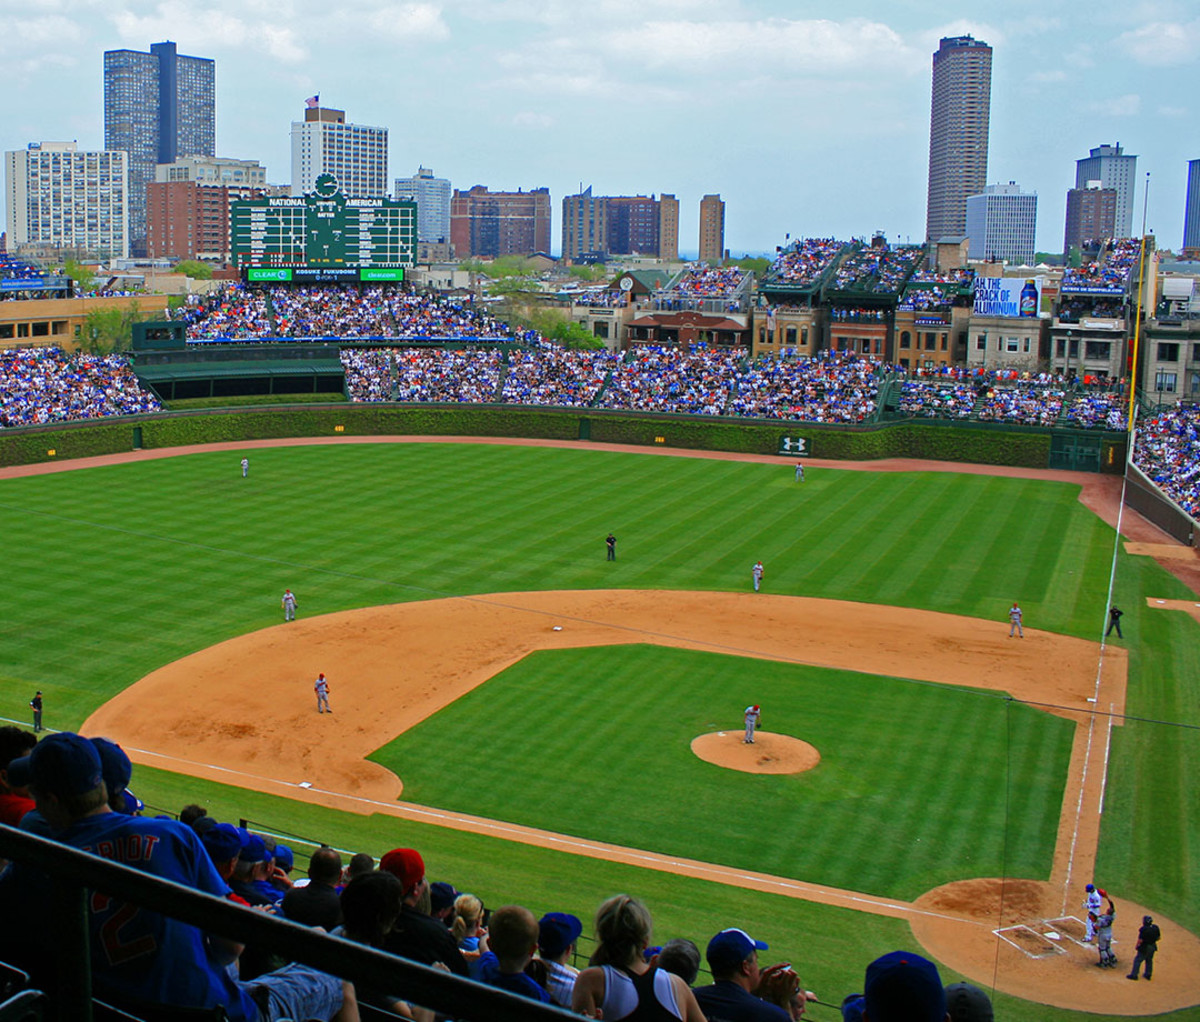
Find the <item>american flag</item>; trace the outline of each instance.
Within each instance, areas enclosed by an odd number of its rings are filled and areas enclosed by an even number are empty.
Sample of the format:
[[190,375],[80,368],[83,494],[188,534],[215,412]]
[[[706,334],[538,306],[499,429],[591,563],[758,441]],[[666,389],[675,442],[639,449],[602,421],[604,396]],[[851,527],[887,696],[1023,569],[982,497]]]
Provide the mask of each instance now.
[[313,109],[319,107],[319,95],[315,95],[304,100],[306,109]]

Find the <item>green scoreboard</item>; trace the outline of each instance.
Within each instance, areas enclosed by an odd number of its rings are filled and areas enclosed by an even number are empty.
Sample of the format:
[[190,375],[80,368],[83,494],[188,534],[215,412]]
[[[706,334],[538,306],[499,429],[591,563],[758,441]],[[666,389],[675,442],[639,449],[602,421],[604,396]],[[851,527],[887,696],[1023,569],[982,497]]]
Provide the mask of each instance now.
[[255,268],[340,269],[351,271],[368,268],[388,269],[410,267],[415,263],[417,240],[417,203],[385,199],[346,199],[332,175],[323,174],[316,180],[314,192],[300,197],[279,197],[236,201],[231,208],[231,248],[234,265],[243,269]]

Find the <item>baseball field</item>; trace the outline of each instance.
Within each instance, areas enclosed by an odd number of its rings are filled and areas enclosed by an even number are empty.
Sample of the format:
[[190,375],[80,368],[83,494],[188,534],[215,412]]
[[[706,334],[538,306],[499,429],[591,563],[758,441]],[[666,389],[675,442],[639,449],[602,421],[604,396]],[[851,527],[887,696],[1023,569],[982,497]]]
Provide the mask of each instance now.
[[[0,479],[4,559],[0,715],[25,724],[33,690],[43,690],[49,727],[112,735],[136,761],[134,790],[157,812],[199,800],[214,816],[374,855],[401,844],[422,850],[432,879],[449,879],[495,906],[508,901],[590,917],[601,898],[623,889],[649,903],[660,940],[741,925],[771,945],[827,1003],[860,989],[865,963],[894,947],[924,948],[950,977],[994,988],[999,1017],[1025,1019],[1165,1013],[1200,1020],[1200,891],[1195,882],[1200,833],[1200,646],[1194,593],[1145,552],[1171,555],[1164,539],[1134,554],[1080,498],[1079,482],[940,471],[855,471],[816,465],[796,484],[789,463],[506,444],[416,442],[240,447]],[[1165,929],[1153,984],[1127,982],[1078,940],[1084,884],[1093,878],[1117,899],[1116,953],[1126,965],[1143,911]],[[749,756],[739,740],[742,708],[762,704],[762,747]],[[1126,638],[1101,645],[1110,572]],[[311,689],[317,670],[330,676],[333,715],[317,715]],[[1007,609],[1015,599],[1024,608],[1025,639],[1008,638]],[[286,586],[297,594],[300,620],[285,626],[278,601]],[[789,739],[816,751],[792,772]],[[750,565],[765,562],[763,593],[750,593]],[[607,532],[617,535],[617,561],[604,560]],[[811,1017],[834,1020],[837,1008],[815,1005]],[[704,735],[716,753],[696,755]]]

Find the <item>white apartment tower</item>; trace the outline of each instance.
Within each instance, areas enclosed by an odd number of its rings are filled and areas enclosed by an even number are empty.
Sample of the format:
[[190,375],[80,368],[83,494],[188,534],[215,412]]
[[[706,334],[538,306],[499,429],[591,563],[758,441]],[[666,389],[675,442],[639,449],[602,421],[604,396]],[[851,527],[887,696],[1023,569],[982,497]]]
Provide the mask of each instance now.
[[395,199],[416,201],[418,209],[418,241],[424,243],[444,243],[450,241],[450,216],[452,189],[450,180],[434,177],[432,169],[419,167],[417,174],[412,177],[396,179],[395,184]]
[[1114,146],[1102,145],[1089,150],[1089,157],[1076,161],[1076,189],[1089,188],[1089,182],[1098,181],[1101,188],[1115,190],[1117,194],[1116,203],[1115,228],[1117,237],[1132,237],[1133,213],[1137,155],[1125,155],[1121,146],[1119,142]]
[[5,186],[8,244],[11,250],[26,244],[38,244],[70,249],[81,249],[97,259],[123,258],[129,256],[128,212],[129,192],[128,157],[125,151],[79,151],[75,142],[32,142],[26,149],[5,153]]
[[343,194],[352,199],[379,199],[387,196],[388,133],[385,128],[348,124],[345,120],[345,112],[313,105],[306,109],[304,121],[291,123],[291,195],[300,196],[313,192],[316,179],[323,174],[331,174],[336,178]]
[[1015,182],[985,186],[984,192],[967,197],[966,222],[970,258],[1032,265],[1035,253],[1037,193],[1024,193]]

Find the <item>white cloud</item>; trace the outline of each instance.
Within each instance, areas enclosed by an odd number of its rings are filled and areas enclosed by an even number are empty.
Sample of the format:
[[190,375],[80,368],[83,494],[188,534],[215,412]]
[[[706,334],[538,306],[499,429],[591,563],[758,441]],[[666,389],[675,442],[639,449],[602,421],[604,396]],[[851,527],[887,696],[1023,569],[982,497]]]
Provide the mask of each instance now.
[[291,19],[263,11],[256,20],[251,21],[212,5],[199,12],[183,0],[162,0],[147,15],[139,15],[129,10],[117,10],[110,17],[121,39],[140,48],[148,46],[147,40],[177,39],[181,52],[205,56],[211,55],[208,51],[220,47],[235,50],[249,50],[285,64],[296,64],[308,57],[308,49],[301,43],[297,29],[304,26]]
[[1134,59],[1141,63],[1154,66],[1175,66],[1196,61],[1200,47],[1200,18],[1189,21],[1161,21],[1148,23],[1134,30],[1122,34],[1118,39],[1118,44]]
[[1133,117],[1141,112],[1141,97],[1133,92],[1123,95],[1110,97],[1085,104],[1083,108],[1091,113],[1107,117]]
[[5,40],[10,58],[18,46],[41,47],[69,47],[83,40],[83,33],[79,22],[63,16],[50,14],[36,17],[0,17],[0,37]]
[[1068,76],[1064,70],[1056,69],[1057,70],[1036,71],[1029,76],[1029,82],[1036,84],[1050,84],[1059,83],[1067,80]]
[[1189,109],[1185,107],[1168,105],[1162,105],[1157,108],[1157,114],[1162,117],[1174,119],[1178,119],[1187,118],[1190,114]]
[[514,115],[511,120],[512,125],[516,127],[540,130],[552,128],[555,122],[553,117],[548,114],[530,111],[523,111]]

